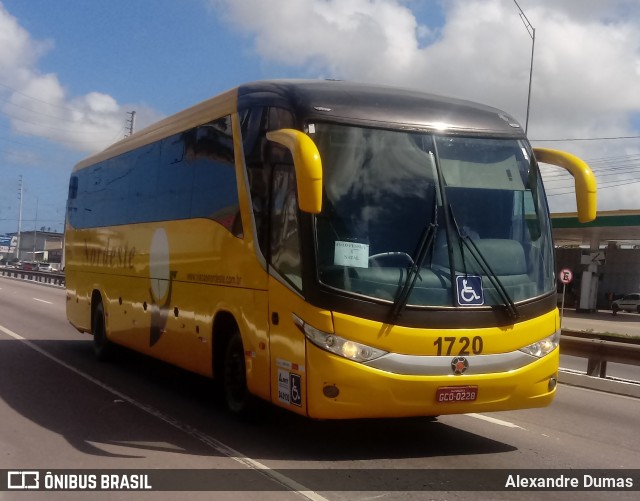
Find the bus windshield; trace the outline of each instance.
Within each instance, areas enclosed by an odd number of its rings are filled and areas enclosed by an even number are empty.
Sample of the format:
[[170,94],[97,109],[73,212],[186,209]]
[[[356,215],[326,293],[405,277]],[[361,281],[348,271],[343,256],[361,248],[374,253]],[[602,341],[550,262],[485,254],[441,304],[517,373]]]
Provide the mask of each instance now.
[[407,306],[434,307],[480,307],[505,306],[514,310],[514,304],[538,297],[554,290],[553,249],[546,202],[538,169],[527,141],[515,138],[488,138],[439,135],[410,131],[395,131],[315,122],[308,127],[322,157],[324,182],[323,209],[315,218],[317,273],[322,283],[335,289],[380,301],[396,302],[402,294]]

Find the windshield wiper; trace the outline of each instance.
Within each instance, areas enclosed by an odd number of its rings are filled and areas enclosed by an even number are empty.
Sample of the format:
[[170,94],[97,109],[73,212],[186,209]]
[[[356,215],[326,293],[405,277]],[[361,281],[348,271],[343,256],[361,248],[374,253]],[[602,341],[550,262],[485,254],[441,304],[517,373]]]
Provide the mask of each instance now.
[[413,261],[407,271],[407,275],[403,286],[395,299],[391,313],[391,322],[393,323],[403,311],[407,303],[410,294],[414,287],[423,263],[434,242],[437,228],[437,201],[434,207],[434,214],[433,221],[426,226],[423,230],[420,241],[412,258]]
[[[510,317],[514,319],[518,318],[519,314],[516,306],[506,289],[499,278],[493,270],[484,256],[473,240],[466,231],[461,231],[454,214],[452,205],[449,203],[449,209],[453,223],[455,229],[460,241],[464,244],[481,268],[484,273],[498,292],[502,299],[505,307]],[[462,258],[464,264],[464,252],[461,252]]]

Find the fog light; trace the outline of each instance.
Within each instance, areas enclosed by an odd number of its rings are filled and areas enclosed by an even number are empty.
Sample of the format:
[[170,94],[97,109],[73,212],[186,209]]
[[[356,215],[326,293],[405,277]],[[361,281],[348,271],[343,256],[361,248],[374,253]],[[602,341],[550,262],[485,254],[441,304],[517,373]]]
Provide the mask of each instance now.
[[548,385],[549,391],[553,391],[556,388],[557,384],[557,380],[555,377],[551,377]]
[[336,386],[332,385],[328,385],[323,387],[323,394],[328,398],[337,398],[340,392],[338,388]]

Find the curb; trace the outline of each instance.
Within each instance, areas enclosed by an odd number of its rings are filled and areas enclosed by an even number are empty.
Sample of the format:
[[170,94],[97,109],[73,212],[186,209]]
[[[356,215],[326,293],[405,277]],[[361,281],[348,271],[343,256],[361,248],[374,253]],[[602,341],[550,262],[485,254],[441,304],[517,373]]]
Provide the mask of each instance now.
[[590,376],[583,373],[572,371],[565,369],[561,369],[558,374],[559,382],[571,386],[581,387],[635,398],[640,398],[640,383],[636,382],[609,378],[602,378]]

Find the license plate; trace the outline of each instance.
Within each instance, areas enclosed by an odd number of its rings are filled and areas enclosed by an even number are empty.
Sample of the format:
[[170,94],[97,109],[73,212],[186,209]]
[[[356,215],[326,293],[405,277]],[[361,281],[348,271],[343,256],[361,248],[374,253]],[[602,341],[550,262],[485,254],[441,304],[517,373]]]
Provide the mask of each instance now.
[[439,403],[453,403],[474,401],[477,399],[478,391],[478,386],[458,386],[454,387],[441,387],[436,390],[436,401]]

